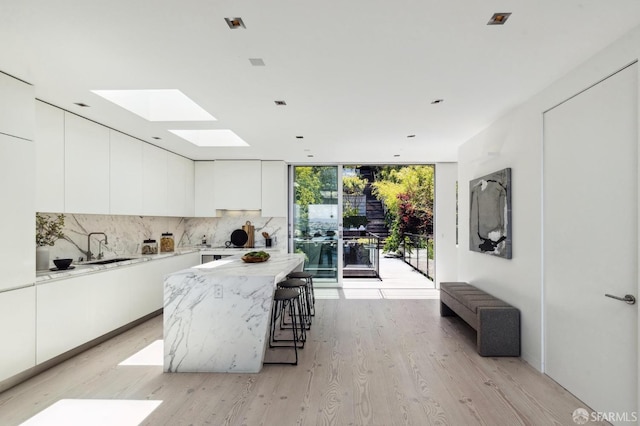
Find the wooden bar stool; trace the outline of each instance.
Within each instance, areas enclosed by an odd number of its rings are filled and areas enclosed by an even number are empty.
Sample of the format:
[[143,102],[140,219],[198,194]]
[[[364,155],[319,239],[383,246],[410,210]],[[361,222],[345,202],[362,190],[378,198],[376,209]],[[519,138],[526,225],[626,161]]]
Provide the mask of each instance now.
[[[304,333],[304,325],[300,326],[300,321],[302,321],[300,302],[300,292],[296,289],[286,289],[276,289],[274,293],[274,300],[272,308],[271,317],[269,339],[269,348],[293,348],[295,355],[295,361],[291,362],[275,361],[263,362],[263,364],[283,364],[298,365],[298,348],[304,347],[304,341],[300,340],[300,332]],[[286,339],[276,338],[276,325],[279,321],[279,318],[283,317],[287,311],[292,320],[292,339]],[[279,344],[276,342],[292,342],[289,344]],[[298,345],[302,342],[302,346]]]
[[287,278],[293,278],[304,279],[307,284],[307,291],[310,295],[310,300],[309,311],[311,316],[315,316],[315,295],[313,283],[313,274],[305,271],[295,271],[297,272],[292,272],[287,275]]

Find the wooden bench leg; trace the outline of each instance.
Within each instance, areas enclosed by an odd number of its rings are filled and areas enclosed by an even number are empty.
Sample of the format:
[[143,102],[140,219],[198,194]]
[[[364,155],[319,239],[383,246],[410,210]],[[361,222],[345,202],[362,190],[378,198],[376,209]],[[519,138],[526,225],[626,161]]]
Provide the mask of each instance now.
[[481,356],[511,356],[515,357],[520,356],[520,318],[519,311],[512,307],[487,307],[478,309],[477,350]]

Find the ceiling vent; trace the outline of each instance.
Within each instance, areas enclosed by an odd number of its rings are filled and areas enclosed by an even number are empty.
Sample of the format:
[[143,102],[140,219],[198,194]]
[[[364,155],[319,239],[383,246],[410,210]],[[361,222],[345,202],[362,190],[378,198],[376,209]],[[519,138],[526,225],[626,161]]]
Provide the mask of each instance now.
[[249,60],[252,66],[265,66],[265,63],[263,59],[261,58],[249,58]]
[[233,17],[235,18],[225,18],[225,20],[230,29],[233,29],[246,28],[242,18],[238,17]]
[[487,25],[504,25],[508,18],[510,17],[511,13],[494,13]]
[[283,100],[277,100],[275,101],[274,101],[277,106],[285,106],[287,105],[285,101]]
[[432,101],[431,104],[439,104],[445,101],[443,100],[445,99],[436,99]]

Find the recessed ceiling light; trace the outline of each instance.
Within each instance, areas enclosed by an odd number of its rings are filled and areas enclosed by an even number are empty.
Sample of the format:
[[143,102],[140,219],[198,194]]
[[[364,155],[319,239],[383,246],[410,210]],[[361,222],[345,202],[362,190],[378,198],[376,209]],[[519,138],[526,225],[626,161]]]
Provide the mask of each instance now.
[[412,135],[408,135],[407,138],[415,138],[416,135],[414,134],[410,134]]
[[261,58],[249,58],[249,60],[252,66],[265,66],[265,63],[263,59]]
[[287,105],[285,101],[283,100],[277,100],[275,101],[274,101],[277,106],[285,106]]
[[81,102],[77,102],[77,103],[74,104],[76,105],[84,108],[86,107],[90,107],[90,106],[86,104]]
[[114,103],[123,108],[148,120],[153,122],[160,121],[216,121],[214,117],[177,89],[158,89],[156,90],[92,90],[92,92]]
[[242,18],[238,17],[233,17],[235,18],[225,18],[225,20],[228,26],[232,29],[246,28]]
[[400,155],[398,154],[394,154],[393,157],[400,157]]
[[305,137],[303,136],[296,136],[296,139],[302,139]]
[[444,102],[444,99],[436,99],[432,101],[431,104],[438,104]]
[[232,131],[228,129],[190,129],[188,130],[168,130],[171,132],[195,145],[202,147],[245,147],[249,145]]
[[487,24],[488,25],[504,25],[508,18],[510,17],[511,13],[494,13],[493,15]]
[[161,140],[161,137],[156,136],[152,136],[153,139],[157,140]]
[[314,155],[310,154],[306,156],[310,158],[314,157]]

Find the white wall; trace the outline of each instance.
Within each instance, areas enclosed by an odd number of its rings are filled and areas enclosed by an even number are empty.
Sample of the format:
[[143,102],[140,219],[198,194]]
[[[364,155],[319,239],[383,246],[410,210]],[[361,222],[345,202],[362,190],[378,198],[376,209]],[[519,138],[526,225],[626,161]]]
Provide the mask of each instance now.
[[[458,256],[459,280],[469,282],[520,308],[522,321],[522,357],[536,368],[543,370],[542,299],[542,175],[543,112],[625,66],[640,57],[640,27],[638,27],[552,85],[503,116],[482,132],[460,147],[458,162],[460,231]],[[469,212],[469,193],[468,182],[472,179],[506,167],[512,167],[512,214],[513,258],[508,260],[474,252],[468,250]]]
[[458,276],[457,263],[458,249],[456,243],[456,197],[457,167],[457,163],[437,163],[435,166],[435,198],[434,213],[435,223],[434,228],[435,246],[435,279],[437,288],[439,288],[441,282],[456,281]]

